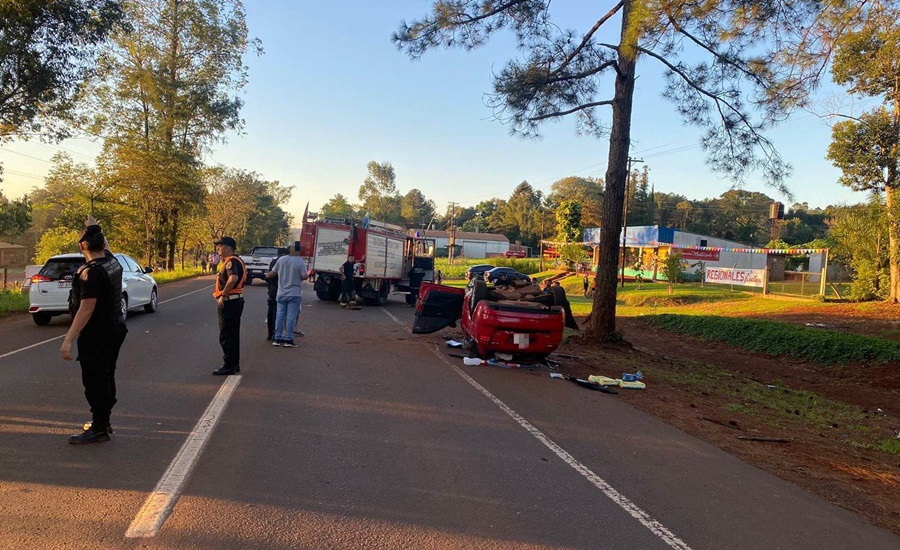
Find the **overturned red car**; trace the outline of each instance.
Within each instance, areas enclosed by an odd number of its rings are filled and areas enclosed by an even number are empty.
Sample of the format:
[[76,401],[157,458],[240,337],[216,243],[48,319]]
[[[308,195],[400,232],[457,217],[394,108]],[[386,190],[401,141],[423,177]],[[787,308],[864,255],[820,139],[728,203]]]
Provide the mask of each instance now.
[[480,357],[486,359],[494,358],[498,354],[512,356],[512,360],[534,360],[543,358],[558,348],[562,341],[565,318],[564,308],[553,295],[544,294],[535,285],[500,287],[490,287],[483,281],[473,279],[465,289],[455,288],[424,282],[420,290],[412,332],[419,334],[432,333],[459,322],[466,345]]

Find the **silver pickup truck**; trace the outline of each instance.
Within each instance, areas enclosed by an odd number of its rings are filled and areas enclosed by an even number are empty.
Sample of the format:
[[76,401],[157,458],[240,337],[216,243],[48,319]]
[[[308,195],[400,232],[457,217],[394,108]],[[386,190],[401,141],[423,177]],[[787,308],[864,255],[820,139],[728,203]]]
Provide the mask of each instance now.
[[279,255],[284,255],[288,253],[288,248],[272,246],[258,246],[253,248],[249,254],[239,256],[247,268],[247,277],[246,284],[251,284],[254,278],[265,280],[265,275],[269,270],[272,260],[276,259]]

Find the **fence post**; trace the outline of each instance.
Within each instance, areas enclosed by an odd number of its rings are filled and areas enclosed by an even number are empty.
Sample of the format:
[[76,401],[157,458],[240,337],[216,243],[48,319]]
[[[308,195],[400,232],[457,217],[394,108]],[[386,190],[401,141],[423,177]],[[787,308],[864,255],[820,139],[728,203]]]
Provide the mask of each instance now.
[[762,292],[763,296],[767,295],[768,291],[769,275],[769,270],[768,265],[765,269],[764,274],[763,288]]
[[820,284],[820,293],[824,300],[826,290],[827,266],[822,271],[821,279]]

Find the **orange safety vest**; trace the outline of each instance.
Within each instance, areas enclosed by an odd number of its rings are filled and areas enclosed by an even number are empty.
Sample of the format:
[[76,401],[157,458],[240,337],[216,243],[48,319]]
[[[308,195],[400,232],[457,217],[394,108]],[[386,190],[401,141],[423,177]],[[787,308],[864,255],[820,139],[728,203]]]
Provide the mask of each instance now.
[[[221,261],[222,268],[220,269],[224,270],[229,261],[237,261],[241,264],[242,270],[242,275],[237,285],[228,291],[227,295],[242,294],[247,273],[245,263],[236,255],[235,255]],[[217,299],[223,295],[221,279],[217,274],[213,296]]]

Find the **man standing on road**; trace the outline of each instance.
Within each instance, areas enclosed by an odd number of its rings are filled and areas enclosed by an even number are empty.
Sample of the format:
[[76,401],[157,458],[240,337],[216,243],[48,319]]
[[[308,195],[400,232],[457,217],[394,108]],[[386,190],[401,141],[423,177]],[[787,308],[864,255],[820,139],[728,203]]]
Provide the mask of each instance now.
[[220,260],[220,255],[215,251],[211,252],[208,257],[208,262],[210,270],[210,273],[217,273]]
[[349,254],[347,262],[343,263],[341,269],[342,291],[339,301],[339,304],[343,307],[355,302],[354,273],[355,257]]
[[589,283],[589,279],[587,274],[585,274],[583,278],[583,293],[584,297],[587,297],[588,293]]
[[243,289],[246,278],[246,269],[241,259],[235,255],[236,249],[236,241],[231,237],[225,236],[215,243],[222,266],[216,277],[215,288],[213,295],[217,303],[219,327],[219,339],[223,352],[223,365],[212,373],[216,375],[232,375],[240,372],[240,332],[241,316],[244,308]]
[[269,273],[266,274],[267,292],[267,341],[273,341],[275,332],[277,305],[277,301],[278,279],[276,274],[270,276],[278,259],[284,256],[283,249],[279,249],[277,257],[270,262],[269,269]]
[[77,338],[78,350],[78,360],[81,366],[86,398],[91,408],[92,421],[84,426],[84,432],[69,437],[70,444],[81,444],[108,441],[112,432],[110,424],[111,411],[116,402],[115,370],[119,351],[127,333],[122,306],[122,267],[112,254],[105,250],[107,245],[105,236],[93,217],[89,217],[86,227],[77,244],[87,260],[77,271],[72,282],[72,308],[77,312],[59,350],[63,360],[72,360],[71,345]]
[[276,297],[277,307],[273,346],[296,347],[293,336],[302,297],[302,282],[308,277],[306,264],[294,246],[289,255],[278,258],[272,270],[265,277],[270,278],[277,278],[277,293]]

